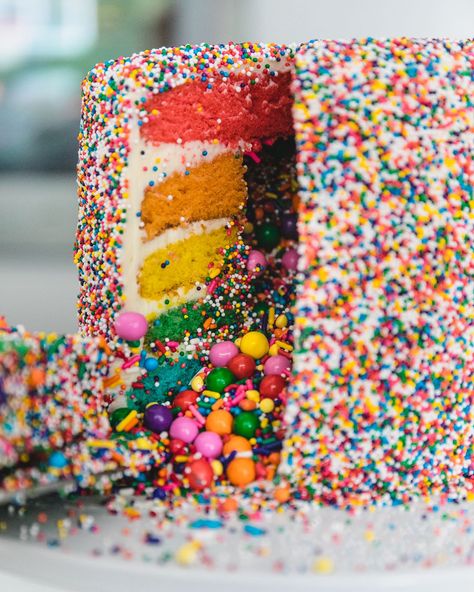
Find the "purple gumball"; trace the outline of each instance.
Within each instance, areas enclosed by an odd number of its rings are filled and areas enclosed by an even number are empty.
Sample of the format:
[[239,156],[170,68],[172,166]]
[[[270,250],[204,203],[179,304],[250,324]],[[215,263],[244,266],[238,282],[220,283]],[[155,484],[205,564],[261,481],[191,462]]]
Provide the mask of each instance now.
[[218,343],[212,346],[210,350],[209,357],[211,364],[216,367],[225,367],[233,357],[235,357],[239,352],[239,350],[233,342],[229,341],[223,341],[225,342]]
[[298,263],[298,254],[295,249],[291,248],[286,251],[282,258],[282,263],[285,268],[289,270],[296,270]]
[[297,229],[297,215],[293,213],[287,213],[282,215],[281,222],[281,229],[282,235],[286,238],[290,239],[297,240],[298,236]]
[[145,409],[144,416],[144,425],[150,430],[155,433],[160,433],[168,430],[173,420],[173,415],[170,408],[155,403],[150,405]]
[[264,365],[264,375],[280,375],[285,372],[291,368],[291,361],[284,356],[280,355],[276,355],[268,358]]
[[200,433],[196,438],[194,442],[197,452],[201,453],[205,457],[211,459],[217,458],[220,454],[222,450],[223,446],[223,442],[218,434],[213,432],[206,431]]
[[194,420],[187,417],[179,417],[173,421],[170,428],[170,436],[174,439],[178,439],[186,443],[190,443],[194,441],[198,433],[198,425]]

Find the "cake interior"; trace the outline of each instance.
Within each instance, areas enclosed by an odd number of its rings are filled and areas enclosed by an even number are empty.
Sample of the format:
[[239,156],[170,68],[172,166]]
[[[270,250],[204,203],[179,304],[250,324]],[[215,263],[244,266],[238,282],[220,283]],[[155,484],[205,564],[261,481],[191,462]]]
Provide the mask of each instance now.
[[[148,101],[145,108],[149,116],[139,130],[140,136],[134,158],[139,180],[131,176],[136,188],[135,213],[130,222],[139,228],[132,239],[132,251],[140,250],[126,282],[127,308],[145,314],[150,328],[145,341],[149,347],[164,340],[181,343],[204,338],[210,343],[223,338],[235,338],[241,330],[255,324],[254,315],[263,310],[265,297],[261,290],[271,277],[292,274],[295,270],[281,265],[285,251],[292,250],[285,260],[293,267],[296,236],[297,190],[295,176],[295,154],[288,72],[274,78],[269,75],[255,85],[239,79],[237,84],[223,83],[210,89],[204,83],[187,83]],[[268,261],[257,270],[248,270],[263,256]]]
[[[148,320],[144,357],[128,385],[127,406],[145,415],[151,403],[169,406],[177,416],[194,420],[202,431],[218,433],[224,447],[221,475],[217,469],[215,482],[228,481],[233,485],[246,485],[255,481],[270,481],[276,476],[284,434],[285,389],[291,372],[292,333],[298,239],[297,228],[298,190],[296,178],[296,153],[292,122],[289,73],[273,76],[267,73],[256,83],[243,78],[215,85],[211,90],[204,83],[187,83],[149,100],[144,109],[147,114],[135,140],[129,167],[131,206],[124,244],[126,310],[143,313]],[[248,376],[241,369],[229,374],[231,382],[218,393],[212,383],[212,347],[223,342],[237,343],[254,331],[268,344],[263,353],[245,354],[243,362],[254,369]],[[193,454],[194,443],[175,455],[173,437],[163,444],[170,471],[155,482],[167,488],[173,480],[185,486],[190,467],[181,461]],[[252,465],[245,480],[233,475],[232,460],[237,453],[239,462],[251,455]],[[216,411],[227,416],[233,428],[212,425]],[[190,390],[195,375],[200,374],[205,386],[193,394]],[[231,450],[236,438],[245,451]],[[242,428],[244,416],[250,423]]]

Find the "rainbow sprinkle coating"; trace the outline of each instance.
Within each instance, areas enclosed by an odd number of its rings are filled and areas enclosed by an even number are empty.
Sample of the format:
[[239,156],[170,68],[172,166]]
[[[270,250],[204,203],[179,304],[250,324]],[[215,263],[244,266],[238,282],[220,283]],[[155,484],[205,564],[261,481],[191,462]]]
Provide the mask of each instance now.
[[21,327],[10,327],[0,317],[0,470],[0,488],[11,491],[49,482],[73,474],[81,474],[81,482],[86,483],[93,464],[88,454],[84,455],[87,448],[82,442],[103,437],[109,433],[109,424],[105,408],[104,379],[108,372],[110,351],[102,338],[81,338],[77,335],[37,334],[29,333]]
[[75,260],[78,267],[81,286],[78,305],[80,330],[85,334],[102,334],[110,337],[114,319],[124,304],[121,259],[124,229],[127,218],[128,183],[125,173],[131,148],[130,137],[133,121],[137,120],[139,126],[148,119],[146,103],[152,96],[193,80],[208,81],[207,87],[212,88],[213,80],[226,81],[231,72],[245,73],[253,82],[263,71],[273,73],[272,65],[292,59],[294,49],[273,44],[263,45],[249,43],[231,44],[225,45],[210,45],[186,46],[145,51],[127,58],[123,57],[96,66],[83,82],[82,113],[78,170],[79,196],[79,221],[76,238]]
[[357,502],[397,503],[410,500],[413,494],[441,493],[460,499],[471,489],[472,472],[474,335],[474,167],[472,158],[474,142],[474,44],[431,40],[366,40],[346,42],[314,42],[297,54],[293,92],[299,181],[303,200],[299,215],[301,271],[296,307],[295,372],[287,411],[288,431],[282,471],[296,486],[301,497],[341,506]]

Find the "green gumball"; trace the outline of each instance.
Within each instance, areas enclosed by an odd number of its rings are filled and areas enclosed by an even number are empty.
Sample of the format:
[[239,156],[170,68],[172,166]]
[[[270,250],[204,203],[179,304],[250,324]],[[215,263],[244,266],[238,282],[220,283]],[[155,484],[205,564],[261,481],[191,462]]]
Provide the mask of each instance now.
[[207,375],[205,383],[208,390],[220,393],[224,391],[226,387],[234,383],[235,382],[235,378],[231,371],[227,368],[223,367],[219,367],[214,369]]
[[279,245],[281,236],[279,228],[274,224],[269,222],[265,222],[255,228],[255,233],[257,241],[259,247],[267,251],[272,251],[275,247]]
[[233,429],[233,433],[249,439],[254,437],[257,429],[259,426],[259,419],[254,413],[250,412],[242,412],[236,417],[234,421]]

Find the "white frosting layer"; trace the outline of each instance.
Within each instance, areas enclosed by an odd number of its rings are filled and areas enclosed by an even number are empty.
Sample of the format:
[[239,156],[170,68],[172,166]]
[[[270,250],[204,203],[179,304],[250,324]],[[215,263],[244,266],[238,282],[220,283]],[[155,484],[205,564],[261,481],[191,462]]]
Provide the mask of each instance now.
[[207,221],[201,221],[187,224],[183,219],[183,225],[166,231],[150,241],[146,241],[146,235],[142,227],[140,212],[144,193],[147,187],[158,184],[174,173],[184,174],[187,169],[195,167],[204,161],[209,162],[229,149],[225,145],[198,141],[188,142],[181,145],[174,143],[149,144],[140,138],[138,126],[133,124],[130,139],[131,149],[127,167],[124,174],[128,181],[129,193],[125,227],[121,257],[125,304],[125,309],[147,315],[161,312],[175,303],[193,300],[204,294],[196,288],[188,291],[179,288],[177,296],[166,305],[157,301],[145,299],[139,295],[137,277],[145,258],[156,250],[195,234],[210,232],[226,225],[230,219],[223,218]]

